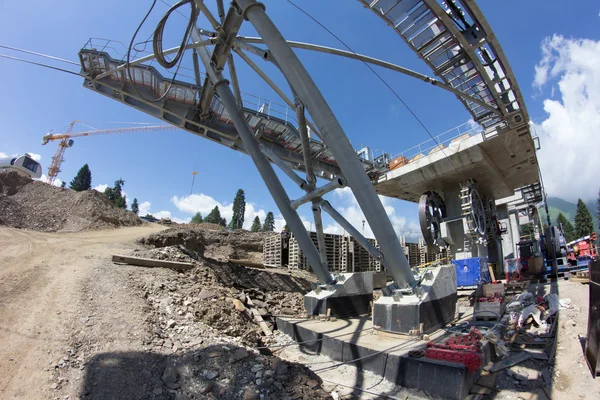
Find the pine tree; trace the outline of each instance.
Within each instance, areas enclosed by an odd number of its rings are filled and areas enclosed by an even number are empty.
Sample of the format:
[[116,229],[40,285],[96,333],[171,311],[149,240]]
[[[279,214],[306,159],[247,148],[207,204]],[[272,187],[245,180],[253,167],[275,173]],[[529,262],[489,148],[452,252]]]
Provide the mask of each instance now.
[[198,212],[192,217],[191,222],[192,223],[198,224],[203,223],[203,219],[201,214],[202,213]]
[[556,221],[556,225],[563,228],[562,229],[563,233],[567,242],[570,242],[575,239],[575,232],[573,226],[567,218],[561,213],[559,213],[559,214]]
[[253,223],[251,227],[251,231],[253,232],[257,232],[261,231],[261,225],[260,220],[258,216],[255,216]]
[[575,216],[575,230],[576,238],[584,237],[592,233],[594,229],[592,216],[584,202],[579,198],[578,201]]
[[226,227],[227,226],[227,222],[225,218],[221,218],[220,222],[219,220],[219,225],[224,226],[222,227]]
[[131,210],[137,215],[139,211],[139,207],[138,203],[137,198],[134,198],[133,202],[131,206]]
[[287,223],[286,223],[283,228],[284,230],[289,232],[289,228]]
[[221,222],[221,215],[218,206],[215,206],[211,212],[204,218],[204,222],[207,223],[220,224]]
[[114,182],[114,188],[106,188],[104,193],[108,198],[117,208],[121,208],[125,209],[127,208],[126,201],[126,197],[122,195],[122,187],[126,181],[120,179]]
[[245,210],[246,203],[245,200],[245,194],[243,189],[238,189],[235,196],[233,204],[233,213],[232,218],[229,224],[229,229],[240,229],[243,227]]
[[270,232],[274,231],[275,226],[274,221],[274,216],[272,212],[268,212],[265,218],[265,220],[262,229],[263,232]]
[[88,164],[84,164],[80,169],[77,174],[71,182],[69,187],[73,190],[78,191],[83,191],[91,189],[92,176]]

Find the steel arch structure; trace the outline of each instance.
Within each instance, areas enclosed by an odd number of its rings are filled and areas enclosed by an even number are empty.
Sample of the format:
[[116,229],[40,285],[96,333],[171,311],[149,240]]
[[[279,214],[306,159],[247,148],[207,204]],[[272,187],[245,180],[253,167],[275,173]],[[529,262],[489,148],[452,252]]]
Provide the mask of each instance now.
[[[441,79],[436,79],[384,61],[342,50],[303,43],[286,41],[265,12],[265,5],[254,0],[234,0],[226,13],[222,0],[217,0],[219,15],[215,17],[201,0],[190,2],[210,21],[211,29],[201,29],[194,24],[190,32],[192,43],[186,46],[194,61],[193,75],[186,80],[166,79],[152,63],[158,54],[150,54],[135,60],[120,59],[111,54],[114,44],[107,42],[100,46],[92,41],[79,53],[85,87],[133,107],[197,135],[250,155],[319,280],[328,286],[337,282],[328,270],[325,251],[319,253],[295,210],[300,204],[311,203],[320,250],[325,248],[321,213],[322,209],[355,236],[389,271],[399,288],[414,288],[417,284],[392,225],[373,187],[371,178],[386,167],[358,156],[331,109],[292,48],[302,48],[356,59],[406,74],[454,93],[479,123],[489,128],[527,124],[528,117],[513,76],[490,30],[472,1],[463,1],[468,9],[468,29],[459,30],[451,16],[459,6],[453,6],[450,12],[435,1],[404,0],[360,1],[391,24]],[[253,105],[240,89],[233,54],[251,67],[282,99],[291,111],[275,113],[267,103]],[[380,250],[373,246],[322,197],[327,193],[345,185],[352,190],[378,242]],[[275,164],[307,193],[301,199],[291,200],[270,164]],[[251,54],[276,65],[290,87],[283,90],[250,58]],[[238,32],[245,19],[252,24],[261,37],[257,38],[239,37]],[[442,59],[430,58],[430,52],[441,47]],[[477,49],[484,49],[492,59],[486,63],[486,56],[477,57]],[[328,179],[330,183],[317,188],[317,178]],[[179,47],[162,51],[166,55],[180,52]],[[207,75],[202,80],[199,67],[202,63]],[[414,34],[427,41],[417,45]],[[224,78],[223,71],[228,71],[230,80]],[[310,138],[309,129],[319,138]],[[413,28],[407,35],[406,23]],[[305,177],[298,175],[297,171],[305,173]]]

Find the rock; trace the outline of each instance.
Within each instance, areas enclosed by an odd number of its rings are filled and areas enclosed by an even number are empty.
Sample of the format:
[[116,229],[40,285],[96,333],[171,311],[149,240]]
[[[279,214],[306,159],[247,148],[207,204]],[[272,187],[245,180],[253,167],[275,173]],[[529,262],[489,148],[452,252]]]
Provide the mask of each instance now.
[[53,390],[57,390],[59,386],[58,383],[52,383],[54,384],[50,385],[50,389]]
[[265,302],[258,300],[253,300],[253,303],[256,307],[261,308],[268,308],[267,302],[266,304]]
[[256,383],[257,386],[260,386],[262,382],[261,379],[256,379],[255,383]]
[[247,351],[243,348],[239,348],[231,353],[229,357],[229,362],[232,363],[236,362],[245,358],[249,355]]
[[162,395],[162,388],[155,388],[152,393],[157,396]]
[[175,321],[172,319],[171,319],[167,321],[167,327],[172,328],[176,325],[176,321]]
[[204,377],[209,380],[212,380],[219,376],[219,372],[215,371],[207,371],[204,373]]
[[508,376],[513,376],[514,374],[515,373],[511,370],[509,368],[506,372]]
[[246,309],[246,308],[242,302],[238,299],[232,299],[233,304],[235,308],[239,311],[245,311]]
[[200,384],[198,389],[201,394],[205,394],[209,393],[212,389],[213,387],[213,383],[211,382],[205,382]]
[[202,290],[198,296],[198,298],[202,300],[211,298],[216,296],[217,295],[213,292],[208,290]]
[[189,400],[189,397],[183,393],[179,392],[175,397],[175,400]]
[[263,368],[262,364],[256,364],[251,368],[251,372],[255,373],[263,369]]
[[258,378],[262,378],[262,371],[257,371],[259,372],[256,372],[255,378],[258,379]]
[[256,392],[256,391],[250,388],[246,388],[243,393],[242,398],[242,400],[257,400],[259,397]]
[[180,376],[178,369],[174,366],[169,365],[165,369],[161,378],[162,382],[170,389],[178,389],[181,385],[178,383]]
[[274,363],[272,367],[272,369],[275,373],[275,374],[279,376],[284,375],[287,373],[288,369],[288,365],[283,361],[279,359],[277,359]]
[[268,377],[272,377],[275,373],[274,371],[270,370],[264,372],[264,376],[268,378]]

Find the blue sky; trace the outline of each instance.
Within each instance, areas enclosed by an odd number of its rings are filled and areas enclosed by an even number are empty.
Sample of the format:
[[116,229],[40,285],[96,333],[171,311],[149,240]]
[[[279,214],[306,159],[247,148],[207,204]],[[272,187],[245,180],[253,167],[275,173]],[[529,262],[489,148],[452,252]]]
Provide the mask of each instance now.
[[[547,1],[479,1],[479,5],[498,38],[518,80],[531,118],[542,139],[540,161],[549,192],[569,199],[594,197],[599,183],[593,173],[581,173],[582,152],[587,152],[589,143],[600,130],[600,99],[596,93],[600,83],[600,59],[596,62],[600,37],[600,6],[597,1],[578,1],[561,8],[549,6]],[[67,151],[59,178],[69,181],[84,163],[90,164],[94,186],[108,184],[119,178],[126,180],[125,190],[130,199],[136,197],[150,213],[188,220],[196,209],[204,212],[219,202],[227,212],[237,188],[244,188],[249,206],[248,216],[258,215],[263,219],[265,211],[278,211],[249,157],[182,131],[167,131],[100,136],[77,139],[73,148]],[[145,114],[83,88],[81,78],[0,58],[0,70],[4,95],[0,97],[3,125],[0,134],[0,152],[8,154],[28,152],[39,154],[45,170],[57,145],[40,146],[41,137],[50,130],[61,132],[74,118],[97,128],[121,127],[106,121],[160,122]],[[0,44],[28,49],[75,61],[79,50],[91,36],[128,42],[151,1],[128,2],[107,0],[102,2],[61,1],[51,2],[1,2],[0,10]],[[298,50],[299,54],[355,145],[366,145],[395,154],[428,139],[426,132],[398,101],[362,63]],[[296,0],[298,4],[332,30],[357,52],[387,60],[430,75],[428,69],[392,30],[357,1]],[[410,106],[434,135],[469,121],[469,115],[452,95],[402,75],[377,69]],[[285,1],[266,0],[267,11],[287,39],[341,48],[340,44],[325,31]],[[416,205],[386,198],[385,205],[398,232],[413,237],[418,236]],[[237,64],[243,91],[282,103],[264,82],[238,60]],[[330,196],[333,203],[354,223],[360,226],[362,217],[348,190]],[[175,13],[168,26],[167,47],[174,46],[186,21]],[[137,40],[145,40],[167,8],[160,0]],[[0,49],[0,53],[44,62],[48,60]],[[598,161],[585,158],[585,171],[598,171]],[[281,178],[293,197],[301,195],[286,178]],[[556,164],[556,155],[566,147],[574,149]],[[241,34],[254,35],[252,27],[246,22]],[[192,197],[190,191],[193,171],[198,171]],[[301,208],[301,214],[310,222],[310,208]],[[330,220],[325,220],[331,231],[336,231]],[[567,190],[560,182],[572,181]]]

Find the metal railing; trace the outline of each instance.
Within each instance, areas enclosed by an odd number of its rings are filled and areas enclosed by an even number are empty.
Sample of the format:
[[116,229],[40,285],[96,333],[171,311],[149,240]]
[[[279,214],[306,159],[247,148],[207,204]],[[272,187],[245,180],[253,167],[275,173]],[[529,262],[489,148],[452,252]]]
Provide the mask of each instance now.
[[463,140],[457,140],[462,137],[466,139],[482,132],[483,132],[483,128],[471,120],[438,135],[406,150],[390,158],[390,160],[397,160],[395,159],[405,160],[405,162],[410,162],[420,155],[425,156],[438,150],[450,147],[455,143],[459,143]]

